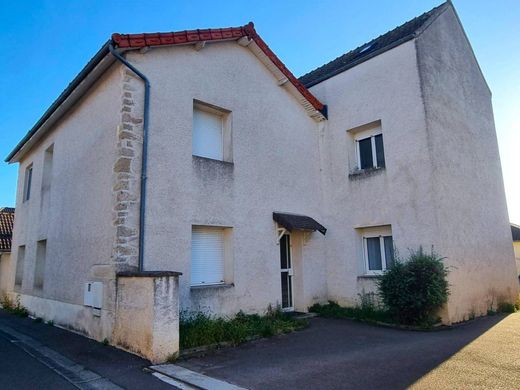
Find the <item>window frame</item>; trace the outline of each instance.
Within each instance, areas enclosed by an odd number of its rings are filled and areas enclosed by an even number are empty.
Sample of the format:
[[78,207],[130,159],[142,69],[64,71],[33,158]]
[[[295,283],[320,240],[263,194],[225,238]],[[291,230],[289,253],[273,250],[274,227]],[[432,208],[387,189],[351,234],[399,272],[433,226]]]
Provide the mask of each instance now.
[[[392,241],[392,252],[394,255],[393,261],[395,261],[395,247],[393,235],[390,224],[389,225],[381,226],[369,228],[364,228],[361,234],[362,242],[362,247],[364,270],[364,275],[382,275],[388,268],[388,262],[386,257],[385,244],[385,237],[391,237]],[[370,270],[368,252],[368,238],[379,238],[379,248],[381,259],[381,270]]]
[[[231,111],[214,105],[197,100],[193,100],[192,121],[192,156],[209,159],[217,161],[232,162],[232,141],[231,118]],[[198,111],[216,116],[220,119],[220,143],[219,158],[216,158],[198,154],[195,153],[194,143],[196,130],[195,123],[195,112]]]
[[[384,144],[384,139],[381,128],[379,127],[374,129],[362,132],[353,136],[356,143],[356,161],[358,170],[369,169],[378,169],[385,168],[386,164],[386,160],[384,155],[384,145],[383,147],[383,158],[385,161],[385,165],[378,165],[377,156],[377,150],[375,137],[381,135],[382,139],[383,146]],[[360,142],[369,139],[371,143],[372,161],[372,166],[363,168],[361,166],[361,159]]]
[[22,197],[22,203],[24,203],[30,200],[31,190],[33,178],[33,163],[31,163],[25,168],[24,175],[24,183]]
[[[232,274],[231,270],[232,266],[231,262],[232,260],[231,252],[232,228],[225,226],[193,224],[191,228],[191,240],[190,263],[190,288],[197,288],[221,286],[229,285],[232,278]],[[222,235],[222,281],[216,281],[193,283],[193,234],[195,229],[218,230]]]

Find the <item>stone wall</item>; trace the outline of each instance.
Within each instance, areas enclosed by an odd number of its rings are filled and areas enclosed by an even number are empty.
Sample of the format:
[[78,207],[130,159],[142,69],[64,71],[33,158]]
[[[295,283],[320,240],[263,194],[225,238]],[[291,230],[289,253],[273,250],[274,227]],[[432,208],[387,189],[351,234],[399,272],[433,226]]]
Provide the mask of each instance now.
[[137,266],[138,262],[139,230],[139,203],[143,126],[143,92],[144,88],[142,80],[126,67],[121,67],[122,76],[121,121],[117,133],[117,154],[113,169],[114,178],[113,189],[114,206],[113,211],[113,224],[116,229],[116,236],[113,249],[112,260],[115,264],[116,269],[123,269]]

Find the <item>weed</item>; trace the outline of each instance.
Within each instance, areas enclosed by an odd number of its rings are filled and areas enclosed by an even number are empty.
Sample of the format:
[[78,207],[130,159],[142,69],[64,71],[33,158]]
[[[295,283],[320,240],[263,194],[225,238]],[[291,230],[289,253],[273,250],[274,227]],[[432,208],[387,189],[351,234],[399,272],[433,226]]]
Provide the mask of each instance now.
[[46,322],[47,325],[54,326],[54,321],[52,320],[50,320]]
[[216,317],[203,313],[181,313],[180,330],[180,348],[184,349],[226,342],[237,345],[256,337],[268,337],[279,334],[286,333],[301,329],[307,326],[307,321],[296,319],[278,309],[268,308],[266,314],[262,316],[257,314],[246,314],[240,311],[234,318],[226,318]]
[[499,302],[498,305],[497,311],[501,313],[515,313],[517,310],[516,305],[512,303],[504,302]]
[[102,343],[104,346],[108,346],[109,344],[109,340],[106,338],[104,338],[102,342]]
[[21,305],[19,296],[16,299],[16,301],[14,301],[6,294],[1,298],[0,303],[1,305],[4,310],[12,314],[22,317],[27,317],[29,314],[28,310],[23,306]]
[[373,304],[368,304],[362,300],[360,305],[358,305],[351,307],[343,307],[333,301],[330,301],[326,304],[316,304],[310,307],[308,311],[316,313],[323,317],[330,318],[345,318],[373,322],[378,322],[395,323],[395,320],[387,310]]
[[39,317],[35,317],[37,318],[34,318],[34,322],[37,323],[41,323],[43,322],[43,318]]

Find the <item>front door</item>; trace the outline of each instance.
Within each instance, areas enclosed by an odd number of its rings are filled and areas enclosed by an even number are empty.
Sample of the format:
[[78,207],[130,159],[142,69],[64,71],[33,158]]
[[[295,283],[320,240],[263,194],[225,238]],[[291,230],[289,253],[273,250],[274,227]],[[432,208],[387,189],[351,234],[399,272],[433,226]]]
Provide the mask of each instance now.
[[293,295],[292,280],[293,274],[291,254],[291,250],[290,235],[285,233],[280,240],[280,252],[281,274],[281,281],[282,303],[282,310],[287,311],[293,311]]

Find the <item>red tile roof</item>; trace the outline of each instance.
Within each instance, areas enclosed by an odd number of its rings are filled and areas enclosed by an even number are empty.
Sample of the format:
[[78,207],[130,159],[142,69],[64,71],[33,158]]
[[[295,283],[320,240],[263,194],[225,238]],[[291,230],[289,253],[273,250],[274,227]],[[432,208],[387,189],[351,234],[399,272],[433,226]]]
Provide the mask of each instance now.
[[140,48],[149,46],[174,45],[210,41],[237,40],[243,37],[253,40],[262,51],[315,109],[322,112],[325,106],[297,79],[267,45],[257,33],[252,22],[242,27],[237,27],[213,29],[203,29],[164,33],[123,34],[113,34],[112,39],[119,48]]
[[0,252],[10,252],[11,248],[12,233],[13,227],[14,217],[14,213],[15,209],[13,208],[5,207],[0,209]]

